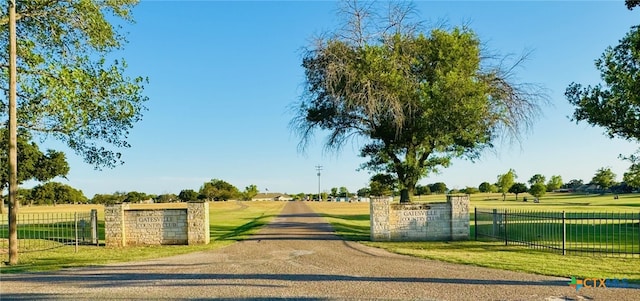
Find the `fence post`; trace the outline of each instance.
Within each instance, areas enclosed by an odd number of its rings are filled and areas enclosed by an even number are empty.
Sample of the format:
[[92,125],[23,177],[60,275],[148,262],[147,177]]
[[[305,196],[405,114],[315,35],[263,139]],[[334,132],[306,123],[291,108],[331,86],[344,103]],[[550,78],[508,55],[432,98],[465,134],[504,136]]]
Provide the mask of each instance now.
[[507,209],[505,209],[504,212],[503,224],[504,226],[504,234],[505,246],[508,245],[507,225],[508,224],[507,217]]
[[97,209],[91,209],[90,217],[91,227],[91,242],[97,246],[99,245],[98,233],[97,232],[98,226],[97,213]]
[[79,238],[78,231],[78,219],[77,212],[75,212],[74,215],[75,233],[75,251],[77,254],[78,250],[78,242]]
[[563,209],[562,214],[562,255],[567,255],[567,246],[566,248],[567,242],[567,224],[566,220],[567,216]]
[[478,239],[478,231],[477,214],[477,207],[474,207],[474,237],[477,242]]

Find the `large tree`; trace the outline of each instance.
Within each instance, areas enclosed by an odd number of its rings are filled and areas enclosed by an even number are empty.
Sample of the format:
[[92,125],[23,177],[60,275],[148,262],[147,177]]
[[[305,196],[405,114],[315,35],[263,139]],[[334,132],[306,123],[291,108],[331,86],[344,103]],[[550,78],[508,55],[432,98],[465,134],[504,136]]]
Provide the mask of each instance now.
[[[481,51],[482,45],[477,35],[467,27],[449,29],[437,28],[425,33],[416,31],[416,25],[407,23],[411,10],[395,6],[384,20],[375,20],[376,13],[370,4],[361,5],[356,1],[348,3],[347,28],[319,39],[305,54],[303,60],[306,78],[305,94],[295,106],[296,114],[291,123],[301,138],[301,146],[305,146],[316,130],[329,131],[326,147],[337,150],[352,137],[365,137],[360,155],[370,160],[361,166],[372,171],[396,175],[401,193],[401,202],[408,202],[413,195],[417,181],[442,167],[449,166],[453,158],[478,158],[484,148],[489,147],[501,133],[518,134],[538,113],[538,101],[541,95],[535,87],[513,83],[506,69],[499,66],[492,68]],[[375,32],[375,27],[385,29]]]
[[576,122],[585,121],[592,125],[605,128],[607,135],[612,138],[616,137],[634,141],[640,141],[640,26],[634,26],[619,43],[617,46],[607,48],[600,58],[595,61],[595,66],[600,72],[604,85],[600,84],[585,87],[577,83],[572,83],[566,90],[565,95],[570,103],[576,107],[572,117]]
[[203,184],[199,191],[200,195],[209,200],[213,201],[217,201],[222,200],[224,201],[238,197],[240,194],[239,190],[231,184],[225,181],[218,179],[212,179],[212,180]]
[[640,188],[640,162],[635,160],[629,168],[627,172],[624,173],[623,177],[623,181],[629,186],[635,189],[636,189]]
[[[131,10],[138,0],[102,1],[74,0],[32,0],[17,1],[18,85],[18,128],[46,134],[62,141],[79,154],[89,163],[97,167],[111,167],[122,162],[120,153],[112,148],[130,147],[126,137],[136,121],[141,119],[147,97],[142,95],[144,78],[130,78],[125,75],[126,64],[124,60],[108,61],[108,57],[112,51],[121,49],[126,40],[120,32],[120,27],[109,22],[132,21]],[[7,2],[0,2],[0,49],[8,49]],[[3,51],[0,60],[0,90],[8,91],[7,65],[8,57]],[[0,94],[0,120],[7,119],[5,92]]]
[[544,184],[545,180],[546,182],[546,178],[544,175],[540,174],[535,174],[530,178],[528,182],[530,185],[539,184]]
[[[69,166],[64,153],[49,149],[44,153],[41,151],[36,143],[30,141],[31,137],[29,133],[23,130],[17,137],[17,142],[18,150],[17,157],[19,162],[17,174],[17,181],[19,185],[28,180],[34,180],[42,182],[50,180],[58,176],[66,176],[69,171]],[[2,192],[8,187],[9,181],[9,174],[5,164],[8,160],[8,155],[6,147],[0,150],[0,161],[4,167],[0,169],[0,213],[3,213],[3,207]],[[8,134],[6,128],[0,128],[0,145],[7,145]]]
[[561,176],[559,175],[553,175],[546,185],[546,190],[551,192],[555,190],[559,189],[563,186],[563,182]]
[[[515,195],[516,201],[518,200],[518,195],[521,193],[527,192],[528,189],[527,188],[526,184],[518,182],[516,183],[515,183],[509,188],[508,192],[516,194]],[[542,187],[544,187],[544,184],[542,184]]]
[[32,204],[45,205],[68,204],[87,203],[88,200],[81,190],[78,190],[68,185],[56,182],[49,182],[44,184],[35,186],[31,191],[31,198],[30,200]]
[[[134,123],[140,120],[146,99],[142,94],[143,86],[146,80],[142,78],[129,78],[125,74],[126,63],[122,60],[110,61],[106,58],[114,50],[121,48],[125,41],[124,36],[119,33],[120,27],[109,22],[132,21],[131,8],[139,1],[135,0],[103,1],[79,0],[0,1],[0,49],[9,49],[0,56],[0,97],[0,124],[5,124],[4,120],[8,120],[9,130],[9,161],[10,175],[14,175],[17,169],[16,150],[17,127],[59,139],[97,168],[103,166],[112,167],[121,162],[120,153],[112,148],[129,147],[127,136]],[[17,264],[17,225],[14,220],[17,215],[17,204],[13,195],[17,190],[16,180],[11,176],[9,194],[10,206],[9,245],[9,264]]]
[[609,188],[615,184],[615,180],[616,176],[610,168],[601,168],[596,171],[596,172],[593,178],[592,179],[591,183],[597,185],[603,192],[609,189]]

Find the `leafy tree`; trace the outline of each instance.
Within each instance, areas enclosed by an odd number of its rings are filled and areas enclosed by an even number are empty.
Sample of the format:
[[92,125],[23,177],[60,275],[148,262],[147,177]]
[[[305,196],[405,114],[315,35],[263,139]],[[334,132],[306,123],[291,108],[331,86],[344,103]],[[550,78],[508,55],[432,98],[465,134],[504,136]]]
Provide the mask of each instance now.
[[429,187],[432,193],[439,194],[444,194],[446,193],[448,189],[445,183],[443,182],[435,182],[437,183],[430,184]]
[[[300,136],[303,147],[316,130],[329,131],[326,147],[337,150],[352,137],[364,137],[368,142],[361,149],[360,155],[369,159],[361,168],[395,175],[398,180],[402,202],[409,202],[415,191],[416,182],[441,167],[449,167],[453,158],[478,158],[482,149],[492,146],[492,141],[501,133],[517,135],[538,113],[537,101],[542,94],[530,86],[510,83],[507,69],[491,67],[481,50],[481,41],[470,28],[435,29],[426,34],[414,31],[415,27],[407,23],[411,10],[391,9],[385,23],[361,18],[368,15],[353,1],[349,9],[352,28],[346,33],[339,32],[317,40],[304,56],[302,65],[305,70],[306,88],[291,124]],[[370,36],[365,33],[374,27],[387,30]],[[362,28],[363,24],[371,24],[372,28]]]
[[576,189],[584,184],[583,180],[577,179],[572,179],[566,184],[562,185],[563,188],[570,189]]
[[475,194],[480,192],[479,188],[473,187],[467,187],[461,191],[464,193],[467,194]]
[[338,192],[341,197],[349,197],[349,192],[347,188],[343,186],[341,187],[340,187]]
[[204,183],[199,192],[201,196],[202,195],[207,199],[213,201],[223,200],[225,201],[239,196],[239,192],[237,188],[231,184],[222,180],[218,179],[212,179],[211,181]]
[[599,186],[602,191],[605,191],[615,184],[615,180],[616,176],[612,171],[610,168],[601,168],[596,171],[596,172],[591,182],[596,185]]
[[625,0],[625,3],[628,9],[631,10],[636,6],[640,6],[640,0]]
[[34,204],[43,205],[71,204],[80,203],[86,203],[88,200],[81,191],[74,188],[68,185],[56,182],[50,182],[40,185],[38,185],[31,189],[31,199]]
[[498,175],[496,185],[498,189],[498,192],[501,192],[503,197],[503,201],[507,200],[506,199],[506,194],[508,191],[509,193],[511,188],[514,184],[517,177],[514,170],[510,169],[507,173],[500,175]]
[[[64,153],[48,149],[44,154],[40,150],[37,144],[30,142],[31,136],[27,131],[20,131],[17,141],[18,145],[18,160],[20,163],[18,166],[18,184],[28,180],[34,180],[42,182],[50,180],[58,176],[66,176],[69,171],[69,166]],[[8,187],[9,181],[8,169],[6,168],[0,168],[0,192],[2,191]],[[8,145],[8,133],[6,128],[0,128],[0,145]],[[8,156],[6,147],[0,150],[0,162],[8,162]],[[3,213],[3,201],[0,193],[0,214]],[[5,167],[7,165],[1,164]]]
[[526,192],[528,191],[526,184],[522,183],[515,183],[509,188],[508,192],[513,193],[515,194],[516,200],[517,202],[518,198],[518,194]]
[[371,177],[370,184],[370,194],[376,196],[388,196],[393,195],[393,193],[396,188],[396,179],[392,175],[386,174],[377,174]]
[[623,181],[629,186],[636,189],[640,188],[640,162],[635,162],[629,167],[628,171],[624,173],[623,177]]
[[332,197],[336,197],[338,194],[338,188],[334,187],[332,188],[331,189],[331,195]]
[[551,192],[561,188],[563,186],[562,177],[559,175],[553,175],[547,184],[546,190]]
[[109,205],[121,203],[125,200],[126,196],[124,194],[116,192],[117,193],[111,194],[95,194],[92,199],[90,203],[96,204],[100,204]]
[[125,196],[124,202],[134,203],[138,203],[147,199],[148,199],[148,197],[145,193],[133,191],[131,192],[126,193],[126,198]]
[[534,174],[536,175],[532,176],[528,182],[531,185],[542,183],[543,185],[546,180],[546,177],[540,174]]
[[[35,132],[45,133],[62,141],[96,167],[103,166],[111,167],[121,161],[119,153],[104,147],[109,144],[117,148],[128,147],[127,136],[134,123],[141,119],[147,98],[142,95],[145,79],[125,77],[126,62],[122,60],[108,62],[107,58],[112,51],[120,49],[127,40],[109,21],[125,20],[132,21],[131,10],[138,0],[116,1],[17,1],[18,63],[17,69],[20,79],[18,87],[18,124],[20,128]],[[8,49],[7,31],[8,27],[7,1],[0,3],[0,49]],[[0,57],[0,89],[8,91],[8,52],[3,51]],[[0,98],[0,108],[6,108],[6,98]],[[4,109],[0,113],[0,120],[9,118]]]
[[369,187],[364,187],[366,188],[362,188],[357,191],[357,196],[362,197],[369,197],[367,196],[371,195],[371,191]]
[[140,78],[131,79],[125,75],[126,63],[122,60],[109,63],[106,58],[114,50],[120,49],[126,40],[109,21],[132,21],[130,12],[138,0],[100,1],[2,1],[0,5],[0,49],[10,49],[0,54],[0,89],[7,98],[0,97],[0,125],[7,119],[10,129],[8,149],[10,154],[11,186],[9,190],[10,212],[9,237],[9,264],[18,264],[16,215],[18,208],[13,194],[17,191],[15,173],[18,163],[16,159],[16,129],[21,128],[60,140],[97,168],[101,166],[111,167],[121,162],[121,154],[110,149],[128,147],[127,136],[134,123],[140,120],[145,107],[146,97],[142,96],[143,85],[147,80]]
[[184,189],[183,191],[182,189],[178,195],[178,199],[182,201],[183,202],[193,202],[198,200],[198,192],[195,191],[191,189]]
[[535,197],[538,198],[542,197],[546,193],[547,189],[546,185],[543,183],[536,183],[532,185],[529,190],[529,193]]
[[605,86],[599,84],[593,87],[589,86],[583,88],[581,84],[573,83],[566,89],[565,95],[570,103],[576,107],[572,117],[576,122],[585,121],[592,125],[604,127],[608,136],[638,141],[640,140],[640,88],[640,75],[640,50],[640,26],[634,26],[615,48],[608,47],[600,58],[596,60],[595,65],[600,72]]
[[156,202],[161,203],[169,203],[174,202],[178,200],[178,196],[172,193],[168,193],[170,194],[162,194],[157,196],[155,200]]
[[491,192],[491,184],[488,182],[484,182],[480,184],[478,188],[480,192],[484,193]]
[[429,186],[427,185],[417,185],[416,188],[416,194],[419,195],[429,195],[431,194],[431,190]]
[[253,199],[258,193],[258,189],[257,186],[252,184],[252,185],[247,186],[243,192],[241,194],[241,199],[245,201],[249,201]]

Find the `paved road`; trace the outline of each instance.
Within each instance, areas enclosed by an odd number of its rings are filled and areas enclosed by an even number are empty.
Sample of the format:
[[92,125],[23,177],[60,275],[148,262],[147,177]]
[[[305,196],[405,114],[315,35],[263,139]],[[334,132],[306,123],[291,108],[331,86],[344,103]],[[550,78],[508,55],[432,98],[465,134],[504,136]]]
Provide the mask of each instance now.
[[445,263],[403,256],[341,240],[333,234],[331,227],[302,202],[289,202],[277,218],[253,238],[215,251],[195,253],[153,260],[87,268],[71,269],[48,273],[2,275],[0,281],[0,300],[41,300],[63,299],[70,300],[193,299],[280,300],[511,300],[640,300],[640,289],[582,288],[577,295],[575,289],[569,287],[565,279]]

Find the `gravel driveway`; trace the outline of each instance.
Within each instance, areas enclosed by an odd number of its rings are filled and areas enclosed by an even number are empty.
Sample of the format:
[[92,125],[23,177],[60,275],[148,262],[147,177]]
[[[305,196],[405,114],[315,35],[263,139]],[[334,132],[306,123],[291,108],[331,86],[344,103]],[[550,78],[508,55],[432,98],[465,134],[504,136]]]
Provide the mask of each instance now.
[[482,300],[640,300],[640,289],[582,288],[579,292],[568,286],[568,279],[535,275],[433,261],[393,254],[386,251],[341,240],[333,234],[331,227],[303,202],[289,202],[279,216],[252,238],[218,250],[194,253],[153,260],[65,270],[47,273],[19,274],[2,275],[0,281],[0,300],[7,300],[127,300],[138,299],[151,300],[210,299],[217,298],[239,300]]

